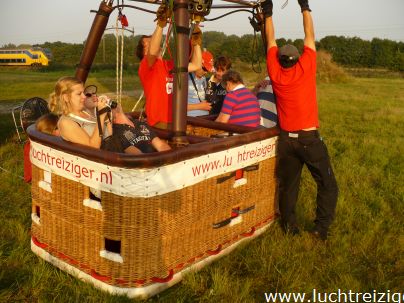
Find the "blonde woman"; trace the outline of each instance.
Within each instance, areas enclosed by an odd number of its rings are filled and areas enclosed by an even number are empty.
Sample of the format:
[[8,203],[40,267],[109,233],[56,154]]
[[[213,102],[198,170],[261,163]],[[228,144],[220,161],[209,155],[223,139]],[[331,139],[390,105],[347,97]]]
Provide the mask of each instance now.
[[[57,81],[54,91],[50,96],[50,100],[49,105],[52,112],[60,116],[58,123],[58,128],[61,136],[64,140],[96,148],[100,148],[102,141],[96,121],[88,120],[88,115],[83,113],[85,99],[83,83],[75,77],[63,77]],[[112,134],[112,127],[107,117],[107,112],[100,115],[101,134],[104,133],[106,122],[109,129],[107,133]],[[97,106],[99,111],[106,107],[106,99],[99,99]]]

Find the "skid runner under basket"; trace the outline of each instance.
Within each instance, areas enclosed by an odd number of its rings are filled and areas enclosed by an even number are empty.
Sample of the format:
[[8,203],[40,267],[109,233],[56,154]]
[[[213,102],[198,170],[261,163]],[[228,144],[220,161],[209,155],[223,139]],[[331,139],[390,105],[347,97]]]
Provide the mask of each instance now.
[[[60,139],[37,132],[32,125],[28,131],[31,140],[32,180],[32,250],[39,256],[75,276],[111,293],[144,298],[155,294],[179,281],[187,270],[197,269],[228,252],[244,240],[253,238],[263,232],[275,218],[277,189],[275,175],[277,130],[273,129],[256,130],[227,127],[226,131],[240,134],[227,138],[209,139],[209,128],[205,125],[193,125],[188,128],[206,137],[190,137],[191,145],[170,151],[136,156],[104,152],[61,141]],[[217,123],[207,121],[208,125]],[[218,129],[212,129],[214,135]]]

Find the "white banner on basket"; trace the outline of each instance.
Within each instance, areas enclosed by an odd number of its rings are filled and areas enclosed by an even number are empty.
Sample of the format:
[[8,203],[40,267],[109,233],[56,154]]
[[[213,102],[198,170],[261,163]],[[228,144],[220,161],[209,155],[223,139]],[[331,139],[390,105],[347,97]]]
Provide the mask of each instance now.
[[110,166],[92,161],[51,148],[35,142],[31,141],[30,159],[33,164],[40,168],[74,181],[80,182],[87,186],[127,197],[150,197],[160,195],[187,187],[207,179],[248,166],[252,165],[276,155],[276,137],[271,138],[222,151],[209,154],[155,168],[134,168],[130,169]]

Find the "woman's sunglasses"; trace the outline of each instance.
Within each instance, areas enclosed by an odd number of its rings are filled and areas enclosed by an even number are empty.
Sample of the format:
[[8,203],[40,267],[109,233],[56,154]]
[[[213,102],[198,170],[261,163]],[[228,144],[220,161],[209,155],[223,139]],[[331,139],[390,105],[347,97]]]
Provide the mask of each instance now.
[[84,90],[84,95],[87,97],[91,97],[97,93],[97,87],[94,85],[91,85],[87,86]]

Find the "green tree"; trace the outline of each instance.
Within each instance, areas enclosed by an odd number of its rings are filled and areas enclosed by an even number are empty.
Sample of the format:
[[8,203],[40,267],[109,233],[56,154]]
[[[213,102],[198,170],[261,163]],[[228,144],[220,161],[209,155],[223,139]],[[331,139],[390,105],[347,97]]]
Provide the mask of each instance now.
[[18,47],[14,44],[10,43],[6,44],[5,44],[0,48],[3,49],[15,49]]
[[400,55],[396,55],[401,51],[399,45],[395,42],[390,40],[384,39],[383,40],[375,38],[371,41],[372,59],[373,66],[380,67],[384,67],[395,70],[398,70],[399,68]]

